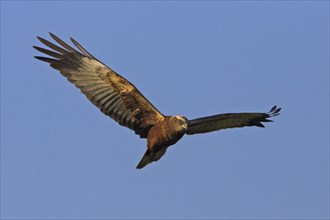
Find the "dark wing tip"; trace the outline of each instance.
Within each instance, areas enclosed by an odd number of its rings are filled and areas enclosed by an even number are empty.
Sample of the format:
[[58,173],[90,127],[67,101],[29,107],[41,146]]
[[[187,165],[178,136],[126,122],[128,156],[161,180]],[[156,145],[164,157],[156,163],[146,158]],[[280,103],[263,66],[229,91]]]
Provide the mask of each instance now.
[[37,38],[40,42],[44,43],[42,42],[47,41],[45,39],[39,36],[37,36]]
[[257,118],[259,119],[250,121],[250,124],[253,126],[262,127],[262,128],[266,127],[261,123],[264,122],[272,122],[274,121],[269,119],[269,118],[274,117],[280,114],[279,111],[280,113],[281,108],[278,108],[276,105],[272,107],[268,113],[265,114],[264,113],[262,118]]
[[281,108],[278,108],[275,104],[275,107],[274,105],[268,113],[269,117],[273,117],[279,115],[281,110]]
[[73,52],[77,52],[76,50],[62,40],[54,34],[53,35],[50,31],[49,33],[50,35],[56,42],[69,51]]
[[273,112],[277,107],[276,105],[272,107],[269,112]]
[[86,56],[97,60],[94,56],[90,54],[87,50],[78,43],[74,38],[70,37],[70,39],[75,46]]
[[49,34],[55,41],[60,40],[61,41],[59,37],[58,37],[54,34],[50,32],[49,33]]
[[38,56],[34,56],[34,58],[35,58],[42,61],[49,63],[52,63],[57,60],[54,59],[45,57]]
[[254,121],[251,123],[255,126],[263,128],[266,127],[259,121]]
[[267,118],[269,118],[277,116],[280,114],[281,108],[279,108],[275,105],[276,106],[273,106],[269,112],[265,114],[266,116],[266,117],[259,121],[256,121],[252,124],[259,127],[266,127],[260,122],[272,122],[274,121]]
[[73,37],[69,37],[71,41],[75,44],[76,43],[78,43]]

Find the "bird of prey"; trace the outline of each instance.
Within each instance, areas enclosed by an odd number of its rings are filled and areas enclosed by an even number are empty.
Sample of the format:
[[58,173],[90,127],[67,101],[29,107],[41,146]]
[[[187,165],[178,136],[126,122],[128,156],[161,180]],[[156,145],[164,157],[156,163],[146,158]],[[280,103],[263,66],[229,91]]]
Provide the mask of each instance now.
[[270,118],[279,115],[281,108],[272,107],[270,111],[266,113],[233,113],[221,114],[189,120],[183,116],[168,116],[164,115],[151,104],[133,84],[97,59],[86,50],[74,39],[70,38],[72,42],[79,50],[75,49],[50,32],[49,34],[59,45],[54,44],[40,37],[36,37],[49,48],[47,49],[35,46],[33,48],[51,57],[35,56],[35,58],[50,64],[50,66],[57,70],[80,90],[93,104],[99,108],[101,112],[115,120],[119,124],[132,130],[142,138],[147,138],[147,149],[136,169],[140,169],[152,162],[157,161],[164,155],[168,147],[178,142],[185,134],[189,135],[205,133],[216,131],[222,129],[250,126],[264,127],[263,122],[271,122]]

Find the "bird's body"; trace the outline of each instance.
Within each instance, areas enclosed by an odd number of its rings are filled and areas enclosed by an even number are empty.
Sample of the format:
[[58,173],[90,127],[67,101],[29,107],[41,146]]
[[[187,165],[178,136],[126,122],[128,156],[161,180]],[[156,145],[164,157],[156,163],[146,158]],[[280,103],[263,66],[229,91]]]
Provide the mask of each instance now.
[[88,99],[104,113],[120,124],[132,130],[142,138],[147,138],[147,150],[137,167],[139,169],[154,161],[159,160],[165,153],[167,148],[176,143],[186,134],[190,135],[215,131],[222,129],[249,126],[253,126],[264,127],[261,122],[271,122],[268,118],[273,117],[279,114],[280,109],[275,106],[267,113],[234,113],[222,114],[189,120],[182,116],[166,116],[161,113],[150,103],[134,85],[98,60],[83,48],[78,42],[71,38],[71,40],[80,51],[76,50],[54,35],[50,34],[54,40],[62,46],[62,48],[42,38],[38,37],[41,42],[54,51],[38,47],[33,47],[37,50],[50,56],[51,58],[36,56],[35,58],[46,62],[56,69],[85,94]]
[[162,146],[169,146],[174,144],[180,139],[181,139],[186,132],[187,128],[187,122],[180,118],[179,117],[181,116],[167,116],[164,120],[158,123],[154,126],[148,131],[147,140],[147,146],[149,150],[153,150],[155,148]]
[[154,126],[148,131],[147,140],[147,150],[144,156],[139,164],[138,164],[137,168],[141,168],[148,164],[150,160],[151,161],[156,161],[160,159],[165,153],[167,148],[172,145],[176,144],[186,133],[188,120],[182,116],[166,116],[164,120],[158,123]]

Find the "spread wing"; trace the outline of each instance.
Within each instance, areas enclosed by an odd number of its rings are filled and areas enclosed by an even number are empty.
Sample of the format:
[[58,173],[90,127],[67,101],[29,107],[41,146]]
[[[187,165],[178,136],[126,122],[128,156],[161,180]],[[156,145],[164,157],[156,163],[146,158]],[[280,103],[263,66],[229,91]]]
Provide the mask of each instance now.
[[273,122],[267,118],[278,116],[281,109],[275,106],[267,113],[232,113],[222,114],[190,120],[188,126],[186,134],[190,135],[195,134],[211,132],[223,129],[239,127],[252,126],[264,127],[263,122]]
[[105,114],[109,116],[121,125],[125,126],[133,130],[141,137],[145,138],[149,129],[158,122],[163,120],[164,116],[141,94],[133,84],[99,61],[83,48],[78,42],[71,38],[72,42],[80,51],[73,48],[54,35],[50,33],[51,37],[60,45],[58,46],[40,37],[37,37],[41,42],[52,50],[34,46],[35,49],[45,54],[50,56],[50,58],[46,57],[36,56],[35,58],[50,64],[50,66],[57,70],[84,93],[87,98]]

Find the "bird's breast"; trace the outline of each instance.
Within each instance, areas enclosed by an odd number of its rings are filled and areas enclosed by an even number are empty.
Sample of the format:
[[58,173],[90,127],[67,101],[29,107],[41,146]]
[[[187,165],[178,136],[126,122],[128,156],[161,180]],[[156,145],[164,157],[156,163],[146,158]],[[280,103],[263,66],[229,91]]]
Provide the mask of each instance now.
[[147,137],[147,148],[151,150],[160,147],[167,147],[174,144],[179,140],[181,139],[184,134],[183,132],[177,132],[179,131],[173,129],[165,122],[161,122],[152,127],[149,131]]

